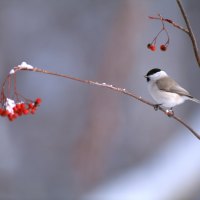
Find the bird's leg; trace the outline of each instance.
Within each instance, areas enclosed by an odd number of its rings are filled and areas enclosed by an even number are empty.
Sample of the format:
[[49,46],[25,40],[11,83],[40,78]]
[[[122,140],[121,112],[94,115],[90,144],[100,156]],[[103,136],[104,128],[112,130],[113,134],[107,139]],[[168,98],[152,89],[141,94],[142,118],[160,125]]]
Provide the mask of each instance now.
[[158,109],[162,104],[155,104],[154,106],[154,110],[157,111]]

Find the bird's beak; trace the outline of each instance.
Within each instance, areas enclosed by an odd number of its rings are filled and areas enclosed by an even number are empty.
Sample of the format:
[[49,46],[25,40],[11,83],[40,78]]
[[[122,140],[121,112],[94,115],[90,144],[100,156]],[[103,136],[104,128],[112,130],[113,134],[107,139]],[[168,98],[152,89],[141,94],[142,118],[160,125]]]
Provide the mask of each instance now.
[[145,75],[144,77],[145,77],[148,83],[150,80],[149,76]]

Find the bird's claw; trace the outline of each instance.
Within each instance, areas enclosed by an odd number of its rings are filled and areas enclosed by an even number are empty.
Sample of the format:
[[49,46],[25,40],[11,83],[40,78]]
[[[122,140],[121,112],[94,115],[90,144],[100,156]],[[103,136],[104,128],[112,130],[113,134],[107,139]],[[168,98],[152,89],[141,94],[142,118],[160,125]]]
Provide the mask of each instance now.
[[156,104],[153,106],[155,111],[157,111],[161,105],[162,104]]

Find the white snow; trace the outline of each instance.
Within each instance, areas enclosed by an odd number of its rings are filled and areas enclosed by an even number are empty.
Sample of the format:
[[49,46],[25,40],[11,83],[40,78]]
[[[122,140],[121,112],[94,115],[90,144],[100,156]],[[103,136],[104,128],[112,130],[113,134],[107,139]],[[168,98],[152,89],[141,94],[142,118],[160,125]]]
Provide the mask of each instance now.
[[5,103],[6,111],[7,109],[10,113],[14,113],[13,109],[15,106],[16,105],[14,100],[7,98]]
[[17,66],[20,67],[28,69],[33,69],[34,67],[33,66],[26,63],[27,62],[23,62],[19,65]]
[[9,73],[10,74],[14,74],[15,72],[14,68],[13,70],[12,68]]

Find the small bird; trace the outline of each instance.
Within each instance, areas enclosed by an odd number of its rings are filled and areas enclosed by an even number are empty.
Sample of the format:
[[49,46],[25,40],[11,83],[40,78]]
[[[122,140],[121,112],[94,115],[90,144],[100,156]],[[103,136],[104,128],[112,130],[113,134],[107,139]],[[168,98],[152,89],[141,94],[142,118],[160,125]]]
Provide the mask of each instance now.
[[172,110],[173,107],[183,103],[187,100],[191,100],[197,103],[200,103],[200,101],[192,96],[191,95],[187,90],[183,88],[174,80],[168,76],[166,72],[158,68],[154,68],[149,71],[148,72],[144,77],[146,78],[148,84],[148,88],[149,92],[153,98],[157,103],[155,106],[155,110],[159,106],[163,106]]

